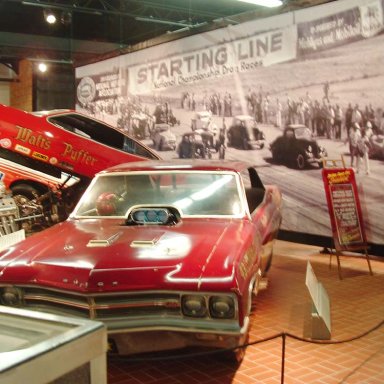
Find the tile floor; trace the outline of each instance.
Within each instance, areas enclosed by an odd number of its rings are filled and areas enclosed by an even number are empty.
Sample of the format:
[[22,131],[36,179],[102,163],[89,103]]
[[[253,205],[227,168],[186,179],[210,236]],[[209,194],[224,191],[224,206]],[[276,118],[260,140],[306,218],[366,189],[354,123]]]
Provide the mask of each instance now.
[[[239,366],[223,361],[219,355],[208,355],[184,356],[201,350],[176,351],[151,355],[134,356],[141,359],[109,357],[108,362],[108,384],[194,384],[198,383],[217,384],[235,383],[242,384],[258,383],[269,384],[282,383],[291,384],[328,384],[339,383],[380,384],[384,382],[384,258],[370,258],[374,276],[369,275],[366,259],[355,254],[345,254],[340,257],[343,280],[339,279],[336,258],[332,258],[331,269],[329,265],[329,256],[321,253],[321,248],[282,241],[276,243],[273,265],[269,273],[269,283],[267,289],[260,292],[254,301],[249,342],[244,359]],[[317,344],[296,339],[310,336],[311,312],[311,300],[305,282],[306,268],[309,259],[318,280],[323,284],[329,296],[331,308],[331,342]],[[283,335],[284,333],[285,348],[284,371],[282,375]],[[271,340],[259,342],[264,339]]]

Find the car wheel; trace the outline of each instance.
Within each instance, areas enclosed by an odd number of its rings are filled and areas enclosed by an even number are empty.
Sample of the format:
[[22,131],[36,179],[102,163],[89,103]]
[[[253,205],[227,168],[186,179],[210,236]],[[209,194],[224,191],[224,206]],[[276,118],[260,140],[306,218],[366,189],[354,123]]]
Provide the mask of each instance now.
[[304,169],[306,165],[305,157],[300,153],[299,153],[296,158],[296,165],[298,169]]
[[[223,352],[222,357],[225,361],[232,364],[239,365],[242,361],[244,358],[246,350],[246,347],[240,347],[242,348],[237,348],[232,350],[228,350]],[[239,346],[242,346],[247,344],[249,340],[249,338],[248,333],[247,333],[240,338],[239,342]]]
[[11,188],[13,198],[16,204],[19,208],[22,216],[28,216],[34,211],[25,207],[34,205],[30,202],[43,194],[39,190],[32,186],[28,184],[18,184]]

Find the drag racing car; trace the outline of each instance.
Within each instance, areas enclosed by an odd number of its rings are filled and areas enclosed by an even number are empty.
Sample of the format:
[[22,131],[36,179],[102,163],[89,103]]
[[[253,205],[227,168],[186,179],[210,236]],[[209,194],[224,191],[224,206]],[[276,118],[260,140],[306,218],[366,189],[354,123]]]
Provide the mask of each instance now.
[[248,115],[239,115],[234,117],[231,125],[227,132],[228,146],[246,150],[255,149],[262,149],[265,144],[265,136],[261,129],[257,125],[256,120],[252,117]]
[[36,234],[0,253],[0,305],[94,319],[104,322],[108,330],[110,344],[116,353],[127,354],[192,346],[229,349],[234,360],[242,358],[249,329],[252,299],[258,292],[261,280],[265,277],[272,260],[273,244],[280,226],[282,198],[277,186],[263,184],[255,168],[249,164],[240,162],[185,160],[163,161],[159,160],[121,164],[101,172],[96,176],[67,220]]
[[327,150],[319,144],[313,137],[310,129],[304,125],[298,124],[290,124],[285,127],[283,135],[276,138],[270,145],[273,161],[295,167],[299,169],[303,169],[311,165],[323,166],[323,159],[327,157]]

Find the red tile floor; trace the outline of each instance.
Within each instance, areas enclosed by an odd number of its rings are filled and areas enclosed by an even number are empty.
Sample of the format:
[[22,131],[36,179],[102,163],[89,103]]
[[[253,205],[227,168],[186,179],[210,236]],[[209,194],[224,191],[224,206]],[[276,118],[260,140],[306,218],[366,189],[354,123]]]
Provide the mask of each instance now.
[[[371,258],[373,275],[369,274],[367,262],[365,258],[355,254],[343,254],[340,258],[343,279],[339,279],[335,255],[329,267],[329,256],[321,253],[322,248],[281,241],[276,242],[273,265],[269,273],[269,283],[267,289],[261,291],[254,301],[249,342],[244,359],[239,366],[226,362],[218,355],[184,355],[203,351],[197,350],[163,352],[155,355],[145,355],[121,358],[108,357],[108,384],[190,384],[200,383],[215,384],[235,383],[242,384],[255,383],[272,384],[276,383],[297,384],[330,384],[337,383],[384,384],[384,258]],[[317,344],[300,340],[290,336],[304,337],[309,335],[311,300],[305,283],[306,267],[309,259],[318,280],[323,284],[329,296],[331,308],[331,340],[332,344]],[[283,334],[285,334],[284,363],[284,371],[282,375]],[[273,338],[268,341],[256,342],[269,338]]]

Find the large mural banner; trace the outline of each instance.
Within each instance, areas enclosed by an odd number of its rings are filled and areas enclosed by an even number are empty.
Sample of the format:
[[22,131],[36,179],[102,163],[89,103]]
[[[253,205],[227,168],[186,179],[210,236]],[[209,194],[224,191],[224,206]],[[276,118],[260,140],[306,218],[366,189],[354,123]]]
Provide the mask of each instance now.
[[[381,218],[384,212],[382,203],[384,146],[384,97],[381,86],[384,80],[384,18],[383,14],[384,0],[340,0],[330,3],[264,19],[251,21],[165,43],[82,67],[76,68],[77,97],[76,108],[128,132],[157,150],[164,159],[174,159],[200,155],[184,150],[186,137],[204,141],[208,151],[206,157],[242,160],[256,164],[263,182],[280,185],[284,198],[283,230],[331,237],[332,233],[321,173],[322,157],[340,160],[355,171],[368,242],[383,245],[384,223]],[[356,142],[365,143],[365,149],[357,155]],[[225,153],[217,151],[218,143],[225,144]],[[212,139],[205,142],[207,132]]]

